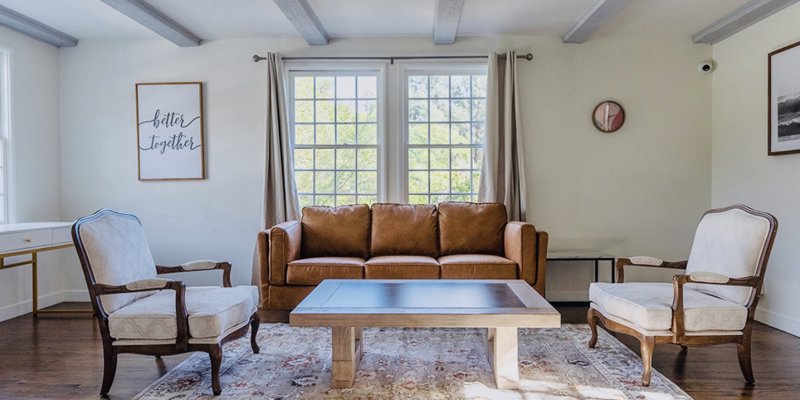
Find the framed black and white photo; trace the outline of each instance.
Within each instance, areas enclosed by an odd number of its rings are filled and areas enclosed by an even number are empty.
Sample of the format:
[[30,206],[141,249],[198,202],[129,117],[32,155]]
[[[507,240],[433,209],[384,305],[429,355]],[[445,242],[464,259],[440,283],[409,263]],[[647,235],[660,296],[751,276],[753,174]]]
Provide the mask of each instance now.
[[778,155],[794,153],[800,153],[800,41],[793,44],[769,53],[768,58],[769,69],[768,76],[769,109],[768,150],[768,155]]
[[201,82],[179,82],[175,83],[136,83],[138,159],[139,181],[157,180],[196,180],[205,178],[203,131],[203,103]]

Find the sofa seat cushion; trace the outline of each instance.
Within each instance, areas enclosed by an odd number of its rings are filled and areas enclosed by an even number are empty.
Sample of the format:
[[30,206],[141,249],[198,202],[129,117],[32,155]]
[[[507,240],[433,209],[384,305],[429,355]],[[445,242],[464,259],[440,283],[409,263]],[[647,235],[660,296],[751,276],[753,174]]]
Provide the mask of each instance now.
[[[590,301],[600,306],[603,311],[616,317],[627,321],[642,329],[651,331],[670,330],[672,326],[672,305],[674,294],[672,283],[591,283],[589,293]],[[743,306],[731,301],[719,298],[696,290],[684,287],[684,307],[685,311],[684,324],[686,331],[734,331],[744,329],[747,317],[747,309]]]
[[432,257],[438,256],[438,215],[435,205],[399,204],[372,204],[372,222],[370,255],[375,256],[398,255],[416,255]]
[[[257,308],[259,292],[255,286],[240,286],[231,288],[211,287],[187,287],[185,296],[190,338],[214,338],[220,336],[230,328],[247,323]],[[175,292],[171,290],[161,290],[150,296],[139,299],[111,313],[108,318],[110,336],[117,339],[144,339],[149,340],[176,339],[177,335]]]
[[459,254],[440,257],[438,260],[440,265],[442,279],[518,279],[518,267],[515,262],[499,256],[480,254]]
[[383,256],[373,257],[366,261],[365,266],[365,277],[368,279],[439,279],[440,270],[439,263],[433,257],[419,256],[396,255],[392,256]]
[[364,204],[333,207],[319,206],[310,206],[303,209],[301,222],[302,226],[301,257],[305,258],[320,257],[358,257],[365,258],[369,256],[370,208]]
[[505,205],[497,203],[482,203],[447,202],[438,204],[440,255],[469,254],[487,254],[500,256],[504,254],[504,237],[507,215]]
[[364,262],[364,258],[348,257],[318,257],[316,258],[307,258],[293,261],[288,264],[287,271],[287,284],[292,285],[316,285],[320,283],[325,279],[363,279]]

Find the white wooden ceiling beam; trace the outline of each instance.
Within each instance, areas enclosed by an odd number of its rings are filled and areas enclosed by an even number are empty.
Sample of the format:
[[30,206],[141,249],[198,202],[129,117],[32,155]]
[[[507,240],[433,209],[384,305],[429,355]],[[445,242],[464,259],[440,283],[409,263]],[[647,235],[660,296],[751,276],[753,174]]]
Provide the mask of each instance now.
[[64,33],[10,9],[0,6],[0,25],[40,41],[56,47],[75,47],[78,43],[78,39]]
[[611,18],[623,9],[631,0],[597,0],[578,20],[566,34],[562,38],[564,43],[583,43],[589,39],[596,30],[597,30]]
[[281,10],[309,45],[327,45],[329,40],[329,36],[311,7],[307,0],[274,0],[275,3]]
[[437,0],[434,33],[434,44],[453,44],[456,38],[458,27],[464,4],[464,0]]
[[800,1],[798,0],[754,0],[723,17],[691,36],[694,43],[700,43],[715,44],[736,33],[785,8]]
[[200,45],[201,39],[190,31],[143,0],[101,0],[101,1],[168,40],[181,47],[195,47]]

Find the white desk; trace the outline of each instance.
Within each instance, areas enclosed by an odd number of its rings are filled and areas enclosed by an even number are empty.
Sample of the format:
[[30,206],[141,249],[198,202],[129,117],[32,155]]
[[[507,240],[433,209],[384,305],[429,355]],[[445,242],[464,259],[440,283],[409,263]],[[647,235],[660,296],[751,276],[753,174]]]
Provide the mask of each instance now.
[[[28,265],[32,266],[32,310],[35,316],[41,313],[76,313],[91,312],[91,310],[38,310],[38,253],[46,251],[72,247],[71,227],[72,223],[68,222],[32,222],[30,223],[23,223],[0,225],[0,270]],[[30,255],[30,259],[6,264],[6,258],[24,255]]]

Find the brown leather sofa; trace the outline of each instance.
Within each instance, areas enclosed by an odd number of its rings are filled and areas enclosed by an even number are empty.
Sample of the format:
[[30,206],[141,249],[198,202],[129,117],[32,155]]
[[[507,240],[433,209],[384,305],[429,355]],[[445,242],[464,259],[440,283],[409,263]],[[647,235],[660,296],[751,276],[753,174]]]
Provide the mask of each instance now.
[[522,222],[508,222],[505,206],[501,204],[451,202],[432,205],[383,204],[330,207],[305,207],[301,219],[282,223],[258,234],[258,247],[261,282],[261,306],[269,320],[287,320],[289,312],[324,279],[522,279],[531,284],[539,293],[544,294],[548,236],[546,232],[536,231],[534,225]]

